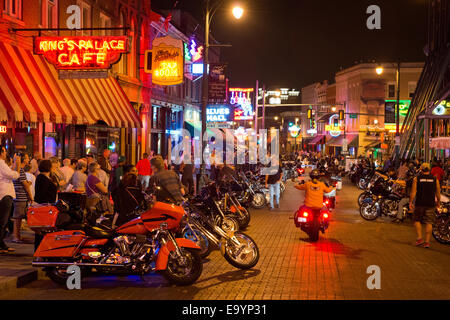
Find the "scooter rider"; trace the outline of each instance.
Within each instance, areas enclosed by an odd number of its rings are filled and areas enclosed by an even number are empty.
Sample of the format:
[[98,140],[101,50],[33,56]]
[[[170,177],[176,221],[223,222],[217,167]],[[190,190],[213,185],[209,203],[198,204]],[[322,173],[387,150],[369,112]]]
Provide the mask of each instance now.
[[323,197],[324,193],[328,193],[334,190],[334,188],[328,186],[324,183],[319,180],[320,176],[319,170],[315,169],[310,172],[310,176],[311,180],[299,185],[295,186],[296,189],[301,190],[305,190],[305,196],[304,205],[314,210],[320,210],[323,206]]

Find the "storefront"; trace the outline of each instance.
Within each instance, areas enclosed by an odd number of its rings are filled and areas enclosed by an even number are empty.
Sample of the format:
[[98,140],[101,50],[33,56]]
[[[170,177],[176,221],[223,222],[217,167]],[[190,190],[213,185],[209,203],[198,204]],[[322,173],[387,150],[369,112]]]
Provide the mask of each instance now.
[[60,79],[56,68],[48,63],[43,56],[34,54],[29,50],[6,43],[0,43],[0,52],[6,57],[0,61],[0,119],[7,127],[6,133],[2,134],[2,140],[9,141],[15,150],[20,149],[31,155],[35,152],[40,152],[46,157],[54,156],[75,158],[82,157],[87,153],[98,154],[106,147],[132,159],[129,146],[137,145],[137,128],[141,127],[139,117],[133,109],[117,80],[111,77],[86,79],[78,79],[72,78]]

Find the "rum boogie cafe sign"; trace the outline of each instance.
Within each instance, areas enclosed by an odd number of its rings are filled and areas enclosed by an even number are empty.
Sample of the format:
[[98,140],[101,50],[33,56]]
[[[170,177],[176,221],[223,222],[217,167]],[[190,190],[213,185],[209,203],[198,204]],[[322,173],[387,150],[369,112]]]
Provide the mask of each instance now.
[[109,69],[111,65],[119,61],[122,53],[128,53],[129,49],[128,37],[124,36],[78,36],[74,37],[67,36],[63,37],[34,37],[34,53],[43,55],[49,63],[53,64],[58,70],[78,70],[101,69]]

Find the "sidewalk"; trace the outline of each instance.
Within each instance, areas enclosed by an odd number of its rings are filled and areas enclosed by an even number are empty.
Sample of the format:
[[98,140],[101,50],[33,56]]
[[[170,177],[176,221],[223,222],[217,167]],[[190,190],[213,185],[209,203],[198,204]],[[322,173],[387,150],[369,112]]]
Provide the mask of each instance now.
[[22,232],[23,237],[27,244],[18,244],[11,242],[11,236],[8,236],[5,240],[8,246],[14,248],[16,251],[12,253],[0,254],[0,291],[3,292],[14,290],[40,278],[43,274],[42,271],[32,267],[31,263],[34,250],[34,232],[27,230]]

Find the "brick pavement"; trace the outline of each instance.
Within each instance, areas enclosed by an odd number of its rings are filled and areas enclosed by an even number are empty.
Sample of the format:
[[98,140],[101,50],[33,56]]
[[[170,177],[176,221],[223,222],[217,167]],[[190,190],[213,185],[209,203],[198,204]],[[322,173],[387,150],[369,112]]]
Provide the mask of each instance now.
[[[252,223],[246,232],[254,238],[260,248],[261,256],[259,263],[253,270],[242,271],[234,268],[223,259],[218,251],[213,251],[205,263],[203,274],[194,285],[187,287],[170,286],[160,275],[145,276],[143,281],[138,277],[120,277],[112,276],[87,279],[82,283],[82,290],[67,290],[59,287],[47,279],[39,280],[7,294],[0,294],[0,299],[207,299],[370,299],[450,299],[450,293],[450,247],[432,241],[430,249],[412,247],[415,236],[412,223],[394,224],[387,219],[380,219],[376,221],[365,221],[359,216],[356,201],[360,191],[350,185],[344,185],[344,190],[338,193],[338,207],[332,215],[330,227],[317,243],[309,243],[306,234],[295,228],[293,220],[289,219],[302,201],[302,192],[295,190],[290,183],[283,197],[280,209],[274,211],[252,209]],[[381,267],[381,290],[368,290],[366,286],[366,268],[373,264]]]

